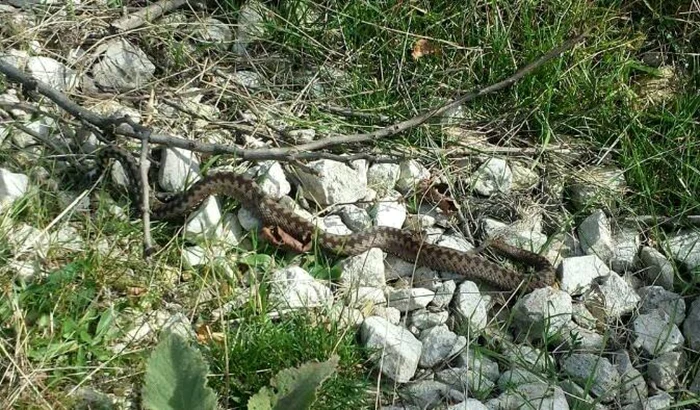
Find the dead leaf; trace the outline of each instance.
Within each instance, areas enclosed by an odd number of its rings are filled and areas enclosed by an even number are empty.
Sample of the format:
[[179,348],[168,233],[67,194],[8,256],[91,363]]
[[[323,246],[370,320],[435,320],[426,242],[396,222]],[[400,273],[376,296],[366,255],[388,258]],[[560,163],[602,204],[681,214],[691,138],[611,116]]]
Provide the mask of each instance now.
[[454,199],[450,197],[449,188],[446,184],[435,184],[432,179],[426,179],[420,182],[419,188],[424,197],[440,208],[447,216],[454,214],[457,210]]
[[128,296],[140,296],[146,293],[146,289],[141,287],[131,286],[130,286],[126,288],[126,292]]
[[439,54],[441,50],[438,45],[426,39],[418,39],[414,44],[412,52],[412,56],[415,61],[421,57],[433,54]]
[[197,327],[196,332],[196,336],[199,343],[206,343],[213,342],[218,344],[222,344],[225,338],[225,334],[221,332],[213,332],[208,324],[204,324]]
[[284,248],[290,249],[290,250],[302,253],[308,252],[312,246],[311,239],[309,234],[304,237],[299,239],[294,237],[278,226],[272,228],[268,227],[263,227],[262,234],[268,241],[277,246]]

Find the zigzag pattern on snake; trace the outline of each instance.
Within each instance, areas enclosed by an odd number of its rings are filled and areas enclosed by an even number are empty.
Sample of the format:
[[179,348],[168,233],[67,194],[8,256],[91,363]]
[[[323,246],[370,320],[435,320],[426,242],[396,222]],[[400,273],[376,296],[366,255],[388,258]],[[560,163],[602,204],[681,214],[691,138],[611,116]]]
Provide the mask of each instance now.
[[[151,218],[158,220],[181,220],[210,196],[223,195],[235,198],[258,217],[264,226],[278,227],[295,238],[304,238],[314,234],[318,243],[324,250],[337,255],[347,256],[358,255],[372,248],[380,248],[385,252],[412,263],[439,271],[455,272],[467,278],[481,280],[503,290],[512,291],[518,289],[528,291],[552,285],[556,279],[555,271],[547,259],[535,253],[511,246],[501,241],[495,241],[488,245],[501,254],[534,266],[535,274],[527,275],[504,268],[495,263],[471,253],[425,243],[416,233],[389,227],[374,227],[364,231],[346,235],[331,234],[318,229],[312,222],[306,220],[264,193],[255,181],[241,175],[229,172],[219,172],[201,178],[188,189],[165,202],[151,205]],[[130,186],[131,199],[136,205],[141,203],[140,176],[137,161],[128,151],[110,144],[98,152],[100,167],[108,166],[109,160],[114,159],[120,162],[131,181],[139,181]]]

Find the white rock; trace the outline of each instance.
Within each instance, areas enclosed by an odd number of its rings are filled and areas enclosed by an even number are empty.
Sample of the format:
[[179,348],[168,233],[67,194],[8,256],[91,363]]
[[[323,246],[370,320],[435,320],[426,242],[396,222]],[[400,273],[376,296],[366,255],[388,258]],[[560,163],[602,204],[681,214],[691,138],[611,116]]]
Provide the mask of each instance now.
[[593,166],[577,172],[577,181],[568,186],[572,202],[577,210],[592,206],[600,206],[608,208],[612,207],[616,200],[623,196],[626,186],[624,171],[615,167],[605,167]]
[[[433,226],[426,228],[421,231],[421,237],[425,243],[436,244],[445,236],[451,237],[455,237],[463,239],[460,235],[459,237],[450,235],[445,235],[445,230],[441,228]],[[453,246],[459,246],[459,245],[453,242]],[[465,243],[471,246],[468,242]]]
[[393,227],[399,229],[402,227],[406,219],[407,212],[405,205],[396,200],[395,196],[388,196],[378,201],[373,211],[375,222],[377,226]]
[[476,399],[468,398],[463,402],[453,405],[447,407],[447,410],[489,410],[486,406]]
[[[487,397],[495,387],[495,383],[472,369],[464,367],[452,367],[436,372],[435,376],[436,380],[446,384],[459,391],[464,392],[477,397]],[[429,347],[424,346],[424,351]]]
[[225,213],[222,220],[217,229],[216,241],[213,243],[222,243],[226,245],[234,247],[240,245],[243,241],[245,237],[245,233],[238,219],[232,213]]
[[446,360],[455,355],[466,346],[467,341],[464,336],[459,336],[450,330],[445,324],[433,327],[421,332],[420,339],[422,343],[423,347],[419,362],[419,366],[425,368],[430,368]]
[[596,319],[586,307],[584,303],[574,303],[572,307],[572,320],[582,327],[590,330],[595,328],[596,324]]
[[630,404],[621,408],[621,410],[666,410],[670,408],[673,401],[673,397],[668,393],[664,392],[660,392],[660,393],[656,395],[643,400],[641,402]]
[[36,259],[33,260],[11,260],[7,265],[8,269],[16,276],[16,278],[25,283],[28,283],[41,276],[42,270],[39,261]]
[[490,409],[519,409],[532,408],[540,410],[569,410],[569,406],[564,392],[559,386],[551,386],[543,382],[534,382],[520,385],[517,390],[508,390],[497,397],[486,402],[486,407]]
[[647,367],[650,380],[654,382],[657,387],[667,391],[675,389],[679,384],[679,376],[684,367],[686,358],[684,352],[666,352],[651,360],[648,364]]
[[397,308],[402,312],[407,312],[419,309],[424,308],[431,302],[434,297],[434,292],[428,289],[422,288],[396,289],[387,286],[386,291],[386,295],[389,306]]
[[183,251],[182,256],[184,267],[187,269],[195,269],[201,266],[206,266],[216,255],[216,250],[208,249],[204,249],[203,247],[195,245],[195,246],[186,247]]
[[506,391],[520,386],[521,385],[531,383],[541,382],[545,379],[540,375],[529,370],[523,366],[517,365],[501,373],[496,383],[501,391]]
[[463,237],[454,235],[442,235],[436,243],[438,246],[450,248],[464,252],[468,252],[474,249],[473,245]]
[[[32,131],[40,137],[49,138],[54,138],[49,136],[50,134],[56,127],[54,120],[46,117],[42,117],[35,120],[27,122],[24,126],[26,128],[30,131]],[[12,139],[17,146],[21,148],[28,148],[32,145],[37,143],[36,138],[32,135],[28,134],[21,130],[17,130],[12,133]]]
[[666,290],[660,286],[649,286],[638,289],[637,291],[641,299],[639,310],[640,313],[648,313],[654,310],[659,309],[666,313],[677,325],[681,325],[685,318],[685,312],[686,308],[684,299],[678,294]]
[[201,204],[199,208],[188,217],[185,227],[185,237],[194,240],[201,240],[204,238],[215,238],[222,219],[221,211],[218,203],[215,197],[210,196]]
[[593,331],[580,326],[572,321],[566,324],[561,332],[557,337],[557,340],[565,347],[573,351],[582,352],[591,352],[596,353],[601,351],[605,346],[605,338],[601,335]]
[[608,359],[592,353],[575,353],[569,356],[564,357],[561,363],[561,368],[563,373],[571,377],[572,380],[582,386],[590,386],[590,393],[596,397],[599,397],[602,402],[608,402],[614,399],[619,390],[620,376],[616,367],[612,365]]
[[371,356],[372,361],[381,369],[382,374],[399,383],[408,383],[416,373],[422,350],[422,343],[413,336],[408,330],[390,323],[384,318],[373,316],[365,319],[360,330],[361,339],[364,346],[375,352]]
[[388,193],[395,187],[401,173],[401,169],[398,164],[384,163],[377,163],[370,166],[367,174],[368,186],[376,190],[380,195]]
[[566,258],[573,257],[582,256],[584,255],[577,237],[569,233],[553,234],[549,239],[549,245],[545,251],[544,256],[555,266],[561,261]]
[[362,286],[354,288],[347,289],[347,294],[349,297],[349,305],[355,307],[362,308],[366,306],[386,305],[387,301],[383,290],[375,287]]
[[628,351],[620,350],[613,355],[613,362],[617,368],[621,378],[621,382],[619,399],[622,404],[627,404],[641,401],[648,397],[648,390],[646,381],[639,370],[635,369],[630,359]]
[[147,319],[144,314],[136,319],[143,322],[133,324],[131,328],[126,332],[122,338],[123,342],[118,342],[108,348],[116,354],[123,354],[123,351],[130,345],[136,345],[154,333],[154,326]]
[[591,395],[587,393],[587,390],[572,381],[568,379],[560,381],[559,385],[566,394],[568,403],[571,408],[582,408],[594,410],[607,410],[607,407],[597,402]]
[[561,289],[573,296],[581,295],[587,291],[596,279],[609,276],[612,272],[602,260],[596,255],[581,256],[566,258],[562,260],[559,268],[561,281]]
[[498,192],[505,193],[509,192],[511,188],[513,177],[512,173],[505,160],[498,158],[491,158],[479,167],[476,171],[474,177],[474,190],[484,196],[489,196]]
[[[489,218],[484,218],[483,222],[484,230],[488,238],[501,237],[505,243],[518,248],[524,249],[538,253],[548,241],[547,236],[539,231],[534,229],[532,222],[528,221],[521,221],[521,223],[511,226],[496,220]],[[532,226],[526,229],[527,224]]]
[[340,210],[340,216],[343,223],[353,231],[362,231],[371,227],[372,225],[372,219],[367,211],[355,205],[350,204],[348,205],[344,205]]
[[[306,168],[296,168],[298,177],[304,189],[304,197],[323,206],[341,203],[352,203],[360,200],[364,196],[367,185],[366,173],[362,170],[356,170],[341,162],[328,160],[318,160],[307,163]],[[317,175],[307,173],[306,169],[315,171]]]
[[270,303],[278,308],[287,309],[304,308],[322,306],[330,306],[333,300],[333,296],[332,292],[328,287],[317,281],[307,272],[299,266],[291,266],[274,272],[270,275]]
[[167,318],[160,331],[166,333],[164,332],[175,334],[187,340],[193,340],[196,338],[196,334],[188,317],[181,313],[175,313]]
[[433,290],[437,289],[441,286],[442,281],[438,272],[423,266],[416,266],[415,264],[392,255],[388,255],[384,260],[385,268],[386,280],[389,281],[401,278],[405,278],[409,280],[413,286],[422,287]]
[[669,238],[667,244],[670,254],[674,258],[682,263],[689,271],[699,266],[700,266],[700,232],[688,231],[673,236]]
[[482,351],[471,348],[469,349],[463,350],[456,359],[456,365],[459,367],[466,368],[476,372],[480,375],[487,379],[496,382],[500,376],[499,365]]
[[386,283],[384,260],[384,255],[381,249],[377,248],[372,248],[361,254],[348,257],[343,260],[339,265],[341,272],[340,280],[343,286],[351,288],[358,286],[383,287]]
[[387,307],[383,306],[375,305],[372,310],[370,316],[378,316],[385,319],[389,322],[394,325],[398,325],[401,321],[401,313],[398,309],[391,307]]
[[[9,49],[0,53],[0,60],[17,68],[24,70],[28,61],[30,57],[29,53],[27,51],[14,49]],[[23,13],[16,13],[17,16],[23,16]]]
[[487,300],[481,295],[477,286],[474,282],[468,281],[464,281],[459,286],[454,299],[454,308],[459,320],[467,324],[471,334],[477,334],[484,330],[487,324]]
[[94,55],[100,57],[93,66],[92,70],[93,76],[100,87],[124,91],[139,88],[143,86],[148,82],[152,80],[155,67],[144,52],[121,38],[116,38],[98,46]]
[[443,309],[448,307],[453,298],[457,286],[454,280],[448,280],[443,282],[435,288],[435,298],[431,301],[431,305],[439,309]]
[[408,324],[414,326],[419,329],[422,330],[445,324],[449,317],[449,313],[445,311],[432,312],[426,309],[419,309],[410,313],[408,320]]
[[261,223],[257,216],[251,211],[249,209],[242,207],[238,208],[237,216],[238,220],[242,228],[246,231],[250,231],[260,229]]
[[114,162],[111,167],[109,174],[112,183],[119,187],[122,191],[127,192],[130,188],[132,182],[126,172],[121,162]]
[[510,162],[510,166],[513,176],[512,188],[516,190],[528,190],[533,188],[540,182],[540,178],[536,171],[517,161]]
[[69,91],[76,87],[79,83],[78,77],[75,71],[67,67],[53,58],[40,56],[33,56],[28,59],[26,68],[29,74],[36,79],[47,84],[52,87],[60,91]]
[[213,43],[224,49],[228,48],[233,36],[232,32],[226,24],[221,21],[214,18],[206,18],[200,22],[201,26],[198,26],[193,32],[193,38],[207,43]]
[[602,210],[597,210],[582,221],[578,228],[580,242],[584,252],[589,255],[596,255],[605,262],[610,260],[614,252],[614,244],[608,219]]
[[434,404],[444,401],[448,402],[465,401],[465,395],[461,391],[457,390],[446,384],[435,380],[420,380],[409,384],[403,389],[402,395],[406,404],[414,406],[421,409],[431,408]]
[[266,7],[258,1],[249,1],[244,3],[239,11],[238,16],[237,34],[235,37],[233,51],[240,56],[247,56],[246,48],[250,42],[262,39],[265,33],[265,13]]
[[323,223],[326,232],[337,235],[348,235],[353,233],[342,221],[341,217],[338,215],[330,215],[323,218]]
[[639,315],[633,322],[633,329],[635,336],[634,347],[643,349],[645,353],[651,356],[655,356],[676,350],[682,346],[685,340],[679,329],[669,318],[663,311],[655,310],[649,313]]
[[[17,95],[17,91],[13,89],[8,89],[2,94],[0,94],[0,103],[7,104],[15,104],[19,106],[20,100]],[[0,108],[0,110],[4,110],[12,115],[16,119],[22,121],[28,121],[31,117],[31,113],[19,108]],[[2,141],[2,137],[0,137],[0,142]],[[0,57],[0,61],[3,59]]]
[[655,249],[647,246],[643,246],[640,252],[640,258],[644,268],[642,272],[643,275],[647,284],[654,285],[659,285],[668,290],[672,290],[675,277],[675,272],[673,266],[664,255]]
[[85,244],[81,236],[79,231],[75,228],[70,226],[61,226],[58,231],[57,231],[51,235],[51,241],[57,245],[64,249],[75,251],[79,251],[83,249]]
[[551,355],[537,348],[524,344],[520,345],[510,344],[504,345],[503,356],[510,362],[512,366],[516,366],[523,367],[529,370],[542,372],[550,367],[554,360]]
[[561,331],[571,321],[572,313],[572,300],[570,295],[565,292],[548,287],[535,290],[519,299],[516,303],[513,310],[514,318],[517,324],[518,333],[529,335],[527,336],[533,340],[537,340],[554,335]]
[[[113,99],[109,99],[105,100],[100,100],[90,107],[91,110],[103,116],[108,117],[120,118],[126,116],[128,116],[131,120],[137,124],[141,122],[141,112],[132,107],[126,106]],[[124,122],[117,127],[117,130],[129,131],[134,132],[133,128]]]
[[159,172],[159,182],[162,188],[169,192],[179,192],[184,190],[193,183],[199,180],[199,162],[194,152],[180,148],[165,148],[162,153],[161,166]]
[[641,246],[641,241],[638,233],[632,229],[626,229],[613,236],[614,249],[609,264],[612,269],[619,273],[623,273],[633,269],[639,262],[638,254]]
[[688,340],[690,349],[696,351],[700,350],[700,298],[696,298],[692,303],[683,324],[683,333]]
[[414,189],[424,180],[430,177],[430,172],[420,163],[414,160],[407,160],[400,163],[400,172],[398,180],[396,182],[396,186],[398,190],[404,193]]
[[29,179],[26,175],[18,173],[14,173],[6,169],[0,167],[0,212],[2,212],[9,208],[14,201],[21,197],[27,192],[29,181]]
[[430,215],[424,214],[407,214],[406,217],[405,222],[403,227],[411,231],[418,232],[422,231],[424,228],[433,227],[436,223],[436,218]]
[[280,163],[276,161],[269,161],[260,165],[256,173],[259,178],[256,178],[261,189],[269,196],[273,198],[278,199],[289,194],[291,191],[291,185],[288,181],[283,169]]
[[604,297],[606,315],[611,318],[617,318],[621,316],[632,312],[638,305],[640,298],[630,284],[616,273],[611,271],[611,272],[599,287],[600,290]]
[[24,223],[20,223],[12,227],[7,233],[6,238],[7,242],[10,246],[11,251],[13,255],[20,255],[25,252],[32,251],[40,258],[44,258],[47,256],[50,245],[50,236],[42,231]]

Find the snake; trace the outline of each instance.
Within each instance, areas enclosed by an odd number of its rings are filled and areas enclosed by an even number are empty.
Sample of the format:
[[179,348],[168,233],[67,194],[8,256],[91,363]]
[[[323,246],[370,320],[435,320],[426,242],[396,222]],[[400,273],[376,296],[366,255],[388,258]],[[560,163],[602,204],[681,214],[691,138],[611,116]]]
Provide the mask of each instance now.
[[[384,226],[376,226],[349,234],[337,234],[326,232],[264,192],[254,179],[234,172],[220,171],[207,174],[191,185],[187,190],[177,193],[164,201],[154,201],[150,210],[150,219],[167,221],[182,220],[211,196],[223,195],[238,200],[240,204],[258,218],[262,227],[274,227],[296,238],[309,238],[310,234],[323,250],[337,256],[356,256],[375,248],[411,263],[438,271],[455,273],[469,280],[479,280],[504,291],[521,291],[530,292],[543,287],[553,286],[556,280],[556,272],[548,259],[536,253],[510,245],[499,239],[490,241],[488,246],[499,254],[534,267],[535,272],[528,274],[506,268],[472,251],[463,251],[426,242],[420,235],[413,231]],[[98,168],[108,167],[112,160],[120,162],[131,183],[127,186],[133,203],[141,205],[142,181],[136,159],[129,151],[111,143],[98,150]]]

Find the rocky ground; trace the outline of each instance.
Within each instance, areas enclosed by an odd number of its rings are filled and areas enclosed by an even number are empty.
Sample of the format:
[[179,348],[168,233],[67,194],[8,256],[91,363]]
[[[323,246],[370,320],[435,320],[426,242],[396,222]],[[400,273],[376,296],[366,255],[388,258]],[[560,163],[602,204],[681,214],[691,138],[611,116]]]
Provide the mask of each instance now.
[[[439,132],[459,143],[438,148],[449,160],[440,166],[410,146],[397,144],[382,152],[361,144],[325,157],[307,149],[304,161],[273,155],[261,161],[240,161],[202,151],[153,144],[154,183],[161,191],[178,192],[206,173],[233,168],[258,181],[265,192],[331,233],[348,234],[379,225],[421,231],[428,242],[469,252],[485,238],[499,236],[512,245],[544,254],[557,269],[558,285],[521,295],[505,306],[498,291],[459,275],[422,268],[374,249],[331,265],[315,253],[312,259],[266,257],[252,233],[260,225],[253,214],[222,197],[208,199],[185,223],[169,244],[169,228],[153,227],[160,251],[154,270],[159,279],[121,287],[107,280],[99,286],[99,305],[111,306],[118,331],[102,341],[108,358],[149,347],[164,330],[172,330],[204,345],[232,336],[226,326],[205,335],[201,315],[209,327],[230,322],[252,300],[264,299],[270,316],[283,322],[288,312],[309,311],[358,335],[357,344],[370,349],[364,371],[389,389],[380,393],[379,408],[515,409],[527,404],[539,409],[634,409],[693,408],[700,385],[695,349],[700,348],[700,299],[696,299],[687,275],[700,267],[700,230],[621,212],[630,189],[623,169],[612,161],[580,164],[591,153],[585,145],[564,137],[542,149],[548,153],[544,167],[537,164],[539,149],[501,145],[461,124],[462,107],[440,117]],[[342,132],[346,124],[363,117],[345,117],[333,106],[314,107],[341,121],[321,123],[306,105],[286,98],[291,95],[324,101],[345,74],[331,66],[280,69],[305,84],[303,93],[268,86],[278,80],[256,66],[286,65],[284,59],[255,46],[265,34],[266,7],[246,2],[235,26],[210,16],[205,6],[170,11],[150,25],[124,28],[119,11],[98,3],[35,8],[13,2],[0,6],[1,63],[19,69],[102,117],[126,115],[164,137],[259,150],[312,143]],[[41,283],[57,269],[90,253],[103,261],[142,260],[139,224],[133,222],[124,193],[133,183],[118,165],[97,183],[85,177],[109,132],[84,123],[45,97],[5,80],[0,99],[0,200],[2,204],[3,286],[15,302],[31,283]],[[37,372],[43,360],[57,367],[64,352],[33,357],[17,345],[51,333],[51,326],[34,321],[22,301],[3,305],[3,390],[17,404],[28,398],[51,407],[53,392]],[[101,385],[104,358],[92,357],[85,364],[95,368],[76,383],[62,382],[60,388],[74,397],[104,396],[124,407],[132,403],[135,386],[118,389]],[[191,298],[196,275],[210,271],[226,279],[227,295],[210,290],[216,283],[198,288],[196,304]],[[118,141],[139,157],[139,142],[123,137],[137,128],[121,123]],[[166,68],[178,66],[185,55],[203,65],[168,77]],[[121,278],[146,277],[143,262],[136,262]],[[161,294],[149,287],[163,282],[176,290]],[[436,202],[425,194],[435,188],[444,197]],[[240,269],[256,255],[255,269]],[[372,120],[389,123],[382,115],[371,113]],[[496,259],[513,270],[526,268]],[[458,207],[458,212],[446,211],[445,204]],[[364,154],[347,160],[340,155]]]

